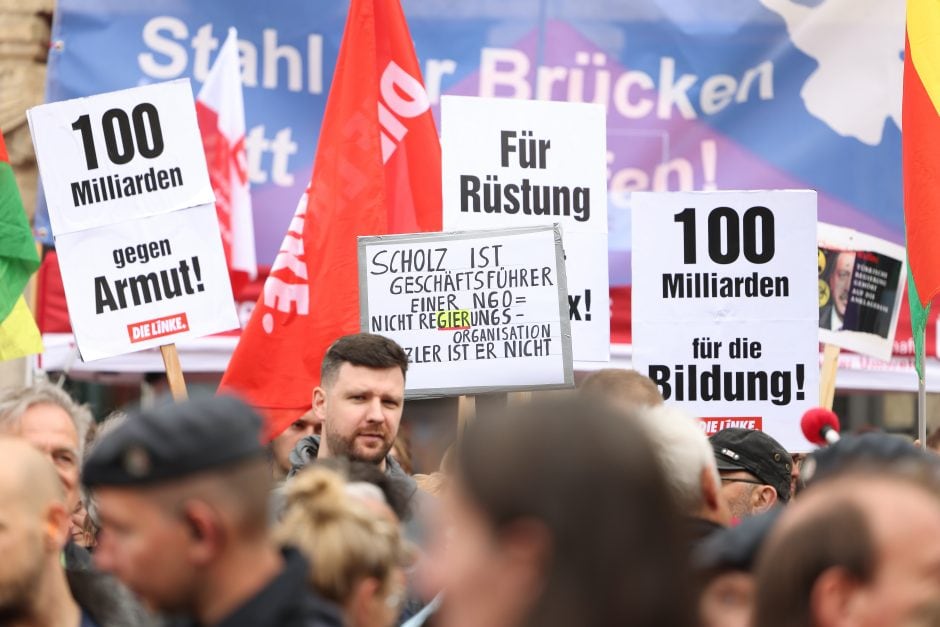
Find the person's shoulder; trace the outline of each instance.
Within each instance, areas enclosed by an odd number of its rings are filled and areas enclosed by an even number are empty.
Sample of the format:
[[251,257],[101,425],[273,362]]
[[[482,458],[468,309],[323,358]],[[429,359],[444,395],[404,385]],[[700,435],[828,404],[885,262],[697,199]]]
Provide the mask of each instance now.
[[285,627],[344,627],[342,616],[338,608],[312,591],[308,591],[304,594],[295,597],[295,602],[279,624]]

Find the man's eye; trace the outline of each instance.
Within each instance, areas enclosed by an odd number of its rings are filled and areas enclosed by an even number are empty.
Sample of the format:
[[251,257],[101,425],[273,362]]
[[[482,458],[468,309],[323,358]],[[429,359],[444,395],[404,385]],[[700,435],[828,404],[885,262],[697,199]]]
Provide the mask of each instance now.
[[59,464],[64,465],[75,465],[75,457],[71,453],[65,452],[58,452],[53,455],[54,461]]

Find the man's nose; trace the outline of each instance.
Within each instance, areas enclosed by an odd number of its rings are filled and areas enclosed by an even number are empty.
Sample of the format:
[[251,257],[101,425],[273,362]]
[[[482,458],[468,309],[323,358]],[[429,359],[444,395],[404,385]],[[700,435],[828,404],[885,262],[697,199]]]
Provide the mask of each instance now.
[[384,422],[384,416],[381,398],[375,397],[369,402],[367,415],[366,417],[369,422]]

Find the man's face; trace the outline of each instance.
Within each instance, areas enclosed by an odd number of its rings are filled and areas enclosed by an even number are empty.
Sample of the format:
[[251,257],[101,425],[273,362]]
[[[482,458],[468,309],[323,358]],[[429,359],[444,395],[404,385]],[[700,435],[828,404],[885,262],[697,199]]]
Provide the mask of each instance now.
[[720,496],[728,506],[733,517],[740,519],[753,515],[753,500],[754,492],[761,483],[755,476],[745,471],[720,471],[721,489]]
[[845,312],[848,301],[852,274],[856,256],[854,252],[851,253],[840,253],[837,257],[835,267],[832,272],[829,280],[831,291],[831,296],[835,305],[835,308],[840,319],[844,317]]
[[399,368],[377,369],[342,363],[333,382],[326,388],[316,388],[314,395],[314,410],[324,422],[324,436],[332,456],[344,456],[354,460],[383,465],[385,458],[392,446],[397,435],[404,404],[404,376]]
[[73,421],[67,412],[56,404],[41,403],[29,407],[20,420],[20,436],[46,455],[52,462],[66,490],[66,505],[71,512],[77,507],[79,500],[78,488],[80,467],[78,434]]
[[863,589],[861,599],[855,606],[861,619],[855,624],[861,627],[889,627],[906,625],[912,612],[940,597],[940,508],[934,498],[912,487],[899,486],[890,494],[885,494],[882,506],[869,506],[868,516],[876,548],[876,570],[874,580]]
[[0,498],[3,505],[0,509],[0,597],[0,623],[4,622],[4,616],[14,616],[28,607],[32,596],[36,592],[43,570],[46,566],[47,553],[43,541],[43,522],[39,516],[23,503],[22,495],[2,481],[0,485]]
[[715,576],[704,588],[699,599],[699,615],[701,627],[749,627],[751,623],[751,614],[754,602],[755,584],[753,574],[742,571],[731,571]]
[[94,556],[99,569],[113,574],[154,609],[169,612],[188,610],[193,592],[194,570],[186,557],[191,537],[191,530],[180,517],[175,517],[152,499],[134,489],[102,488],[95,493],[101,527]]
[[501,543],[492,526],[481,511],[466,495],[458,484],[444,496],[445,515],[439,522],[448,526],[437,535],[446,537],[446,549],[437,551],[441,563],[433,568],[439,569],[440,578],[438,582],[447,593],[439,614],[440,624],[450,627],[507,627],[524,623],[522,618],[533,596],[532,592],[521,587],[518,569],[515,564],[515,553]]
[[278,469],[285,474],[292,468],[289,459],[290,453],[302,438],[312,435],[320,435],[322,431],[322,420],[318,419],[314,412],[310,411],[298,418],[282,433],[271,441],[271,451]]

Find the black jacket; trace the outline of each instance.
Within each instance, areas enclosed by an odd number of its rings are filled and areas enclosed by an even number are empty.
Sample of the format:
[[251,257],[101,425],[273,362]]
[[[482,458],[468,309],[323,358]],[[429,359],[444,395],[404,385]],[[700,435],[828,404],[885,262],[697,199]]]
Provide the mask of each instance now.
[[[321,436],[313,435],[302,438],[288,456],[292,467],[287,477],[292,477],[300,470],[317,459],[321,438]],[[402,491],[410,500],[414,498],[418,489],[415,480],[404,471],[399,463],[389,454],[386,458],[386,474],[401,486]]]
[[[260,591],[220,622],[210,627],[343,627],[343,621],[338,608],[315,593],[308,583],[308,564],[298,551],[286,548],[283,552],[285,564],[281,572]],[[172,623],[172,627],[207,627],[193,621],[183,620]]]

